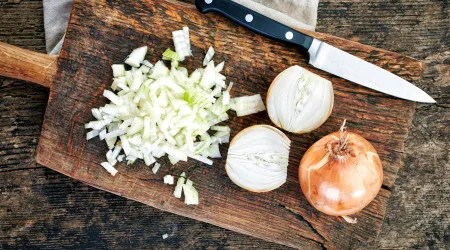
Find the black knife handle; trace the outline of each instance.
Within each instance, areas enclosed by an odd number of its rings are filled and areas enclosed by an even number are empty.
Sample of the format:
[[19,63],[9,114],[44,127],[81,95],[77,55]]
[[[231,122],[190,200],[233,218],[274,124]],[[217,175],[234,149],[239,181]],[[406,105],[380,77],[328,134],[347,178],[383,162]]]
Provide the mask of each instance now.
[[307,51],[311,46],[313,38],[280,23],[234,2],[230,0],[196,0],[196,6],[201,13],[216,12],[225,16],[242,26],[260,34],[276,40],[296,45]]

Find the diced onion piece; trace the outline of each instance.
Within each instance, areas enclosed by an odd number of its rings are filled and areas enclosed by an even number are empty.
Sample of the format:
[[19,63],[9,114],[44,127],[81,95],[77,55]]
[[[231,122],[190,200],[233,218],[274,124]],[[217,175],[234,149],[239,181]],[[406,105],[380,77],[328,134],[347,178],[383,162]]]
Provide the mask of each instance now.
[[260,95],[258,93],[257,95],[249,96],[237,97],[232,99],[232,102],[231,109],[236,111],[238,117],[243,116],[244,116],[260,112],[266,110],[264,103]]
[[132,71],[126,71],[125,74],[125,79],[127,84],[130,85],[132,84],[133,76]]
[[99,135],[99,131],[97,130],[93,130],[89,132],[86,134],[86,140],[89,140]]
[[118,130],[111,131],[104,136],[105,139],[108,139],[117,137],[125,134],[127,132],[123,129],[116,129]]
[[230,103],[231,95],[230,97],[230,92],[233,86],[233,82],[230,82],[230,83],[226,91],[224,93],[223,91],[223,96],[222,101],[223,105],[228,105]]
[[180,56],[175,52],[173,51],[169,48],[167,48],[165,52],[163,54],[163,60],[178,61],[180,60]]
[[231,96],[230,98],[230,93],[227,91],[226,90],[223,94],[222,103],[224,105],[228,105],[230,102]]
[[146,74],[150,71],[150,67],[149,67],[145,65],[140,65],[142,66],[138,69],[140,70],[145,74]]
[[129,88],[127,84],[127,80],[126,77],[118,77],[120,78],[115,78],[113,84],[115,84],[117,88],[121,88],[120,89],[125,91],[129,91]]
[[135,117],[130,127],[128,128],[127,132],[127,136],[130,136],[135,134],[141,132],[141,131],[144,127],[144,121],[139,117]]
[[211,144],[209,148],[208,149],[209,157],[214,158],[221,158],[221,156],[219,148],[219,144],[218,142],[216,143]]
[[114,64],[110,67],[112,67],[113,75],[115,78],[118,77],[125,76],[125,68],[123,64]]
[[109,149],[112,149],[114,146],[117,139],[117,137],[106,138],[106,137],[105,135],[105,140]]
[[192,184],[193,184],[192,181],[188,180],[187,180],[186,184],[183,184],[183,190],[185,197],[185,204],[190,205],[198,205],[199,203],[198,193],[196,189],[194,188]]
[[213,126],[212,125],[211,130],[220,131],[230,132],[232,130],[227,126]]
[[214,49],[211,45],[208,50],[206,54],[203,62],[203,66],[205,66],[209,64],[212,59],[215,53]]
[[169,185],[173,185],[174,183],[174,177],[171,175],[168,175],[164,176],[164,183]]
[[176,165],[180,160],[177,158],[171,155],[168,155],[168,158],[170,162],[172,165]]
[[151,71],[151,73],[150,77],[154,79],[157,79],[163,76],[165,76],[169,73],[169,69],[167,68],[163,62],[164,61],[158,61],[154,66]]
[[98,120],[101,120],[102,118],[100,110],[96,108],[93,108],[91,111],[93,116]]
[[125,154],[126,155],[128,156],[129,155],[131,151],[131,147],[128,141],[128,138],[124,135],[122,136],[120,136],[121,144]]
[[111,158],[112,158],[116,159],[119,155],[119,154],[122,149],[122,147],[117,145],[118,146],[115,146],[113,151],[112,152]]
[[104,90],[103,95],[107,98],[112,102],[117,105],[121,105],[123,104],[123,100],[115,94],[112,92],[108,90]]
[[125,63],[133,67],[139,67],[142,62],[144,61],[147,51],[147,46],[143,46],[132,51],[132,52],[127,58],[125,61]]
[[188,49],[188,53],[189,52],[188,56],[192,56],[191,47],[190,41],[189,28],[187,27],[183,27],[183,31],[185,36],[185,41],[188,46],[187,45]]
[[169,155],[179,160],[186,161],[187,161],[187,154],[181,150],[175,148],[167,144],[162,147],[162,150],[168,154]]
[[154,167],[152,169],[153,174],[156,174],[161,166],[159,163],[155,163]]
[[101,165],[102,166],[113,176],[115,176],[118,171],[108,162],[102,162]]
[[167,233],[165,234],[163,234],[162,237],[164,239],[168,238],[169,236]]
[[[139,69],[135,71],[134,70],[133,76],[133,80],[131,86],[131,90],[135,92],[139,90],[140,87],[143,82],[143,74],[141,70]],[[119,103],[118,105],[120,105]]]
[[183,172],[178,179],[175,188],[173,195],[177,198],[181,198],[182,193],[182,189],[186,179],[185,176],[186,176],[184,172]]
[[106,133],[107,135],[106,129],[103,129],[103,130],[99,132],[99,136],[100,140],[104,140],[105,138]]
[[145,60],[141,63],[144,65],[150,68],[153,68],[155,66],[147,60]]
[[218,142],[219,144],[228,143],[229,143],[230,133],[229,131],[219,131],[215,134],[214,135],[214,142]]
[[225,62],[222,62],[216,66],[215,69],[216,72],[219,73],[223,70]]
[[173,40],[176,52],[180,57],[180,61],[184,61],[185,57],[187,57],[191,55],[190,47],[190,43],[189,39],[186,39],[186,34],[184,30],[180,30],[172,32]]
[[156,160],[153,155],[149,154],[144,154],[143,159],[144,157],[144,163],[148,166],[149,166],[154,163],[156,162]]
[[214,162],[206,157],[204,157],[200,155],[190,155],[189,157],[204,163],[208,165],[212,165],[213,163]]
[[216,74],[214,64],[214,62],[212,61],[208,63],[201,80],[200,85],[203,89],[209,89],[215,85],[215,80]]
[[87,129],[90,128],[96,130],[100,130],[111,122],[112,121],[106,120],[101,120],[97,121],[92,121],[87,124],[85,124],[85,128]]

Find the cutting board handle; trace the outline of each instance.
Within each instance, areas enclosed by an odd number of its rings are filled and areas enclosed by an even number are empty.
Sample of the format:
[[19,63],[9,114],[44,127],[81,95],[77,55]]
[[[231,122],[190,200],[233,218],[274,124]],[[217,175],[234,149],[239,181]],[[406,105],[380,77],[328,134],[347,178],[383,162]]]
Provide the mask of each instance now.
[[28,50],[0,42],[0,76],[4,76],[17,79],[28,81],[39,84],[48,88],[50,88],[57,70],[57,62],[58,56],[49,55]]

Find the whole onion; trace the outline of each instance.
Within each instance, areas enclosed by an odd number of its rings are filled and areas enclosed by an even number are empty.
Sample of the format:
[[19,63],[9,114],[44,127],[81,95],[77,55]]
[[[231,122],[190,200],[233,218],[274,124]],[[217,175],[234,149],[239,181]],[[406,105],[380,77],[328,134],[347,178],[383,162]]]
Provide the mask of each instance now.
[[308,201],[317,209],[324,213],[335,216],[345,216],[353,214],[361,210],[371,202],[375,198],[381,187],[383,180],[383,170],[381,162],[375,148],[364,138],[354,133],[345,131],[345,120],[340,131],[327,135],[312,145],[306,152],[301,161],[299,168],[299,177],[301,188]]

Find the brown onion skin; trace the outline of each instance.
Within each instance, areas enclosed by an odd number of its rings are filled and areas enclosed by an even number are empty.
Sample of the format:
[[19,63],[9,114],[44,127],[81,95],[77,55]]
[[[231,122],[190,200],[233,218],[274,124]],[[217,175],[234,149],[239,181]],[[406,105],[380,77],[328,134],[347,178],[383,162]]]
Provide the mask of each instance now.
[[374,199],[380,190],[383,180],[383,170],[380,158],[371,154],[367,155],[366,152],[371,152],[377,154],[375,148],[366,140],[362,137],[354,133],[346,132],[349,136],[347,147],[347,151],[345,160],[341,160],[334,156],[329,156],[329,161],[320,168],[314,170],[310,170],[309,183],[308,182],[308,168],[318,163],[326,156],[329,151],[328,144],[331,142],[337,142],[336,138],[339,138],[339,132],[335,132],[324,137],[312,145],[306,152],[301,161],[299,168],[299,179],[302,191],[310,203],[318,210],[329,215],[338,216],[350,215],[360,211]]

